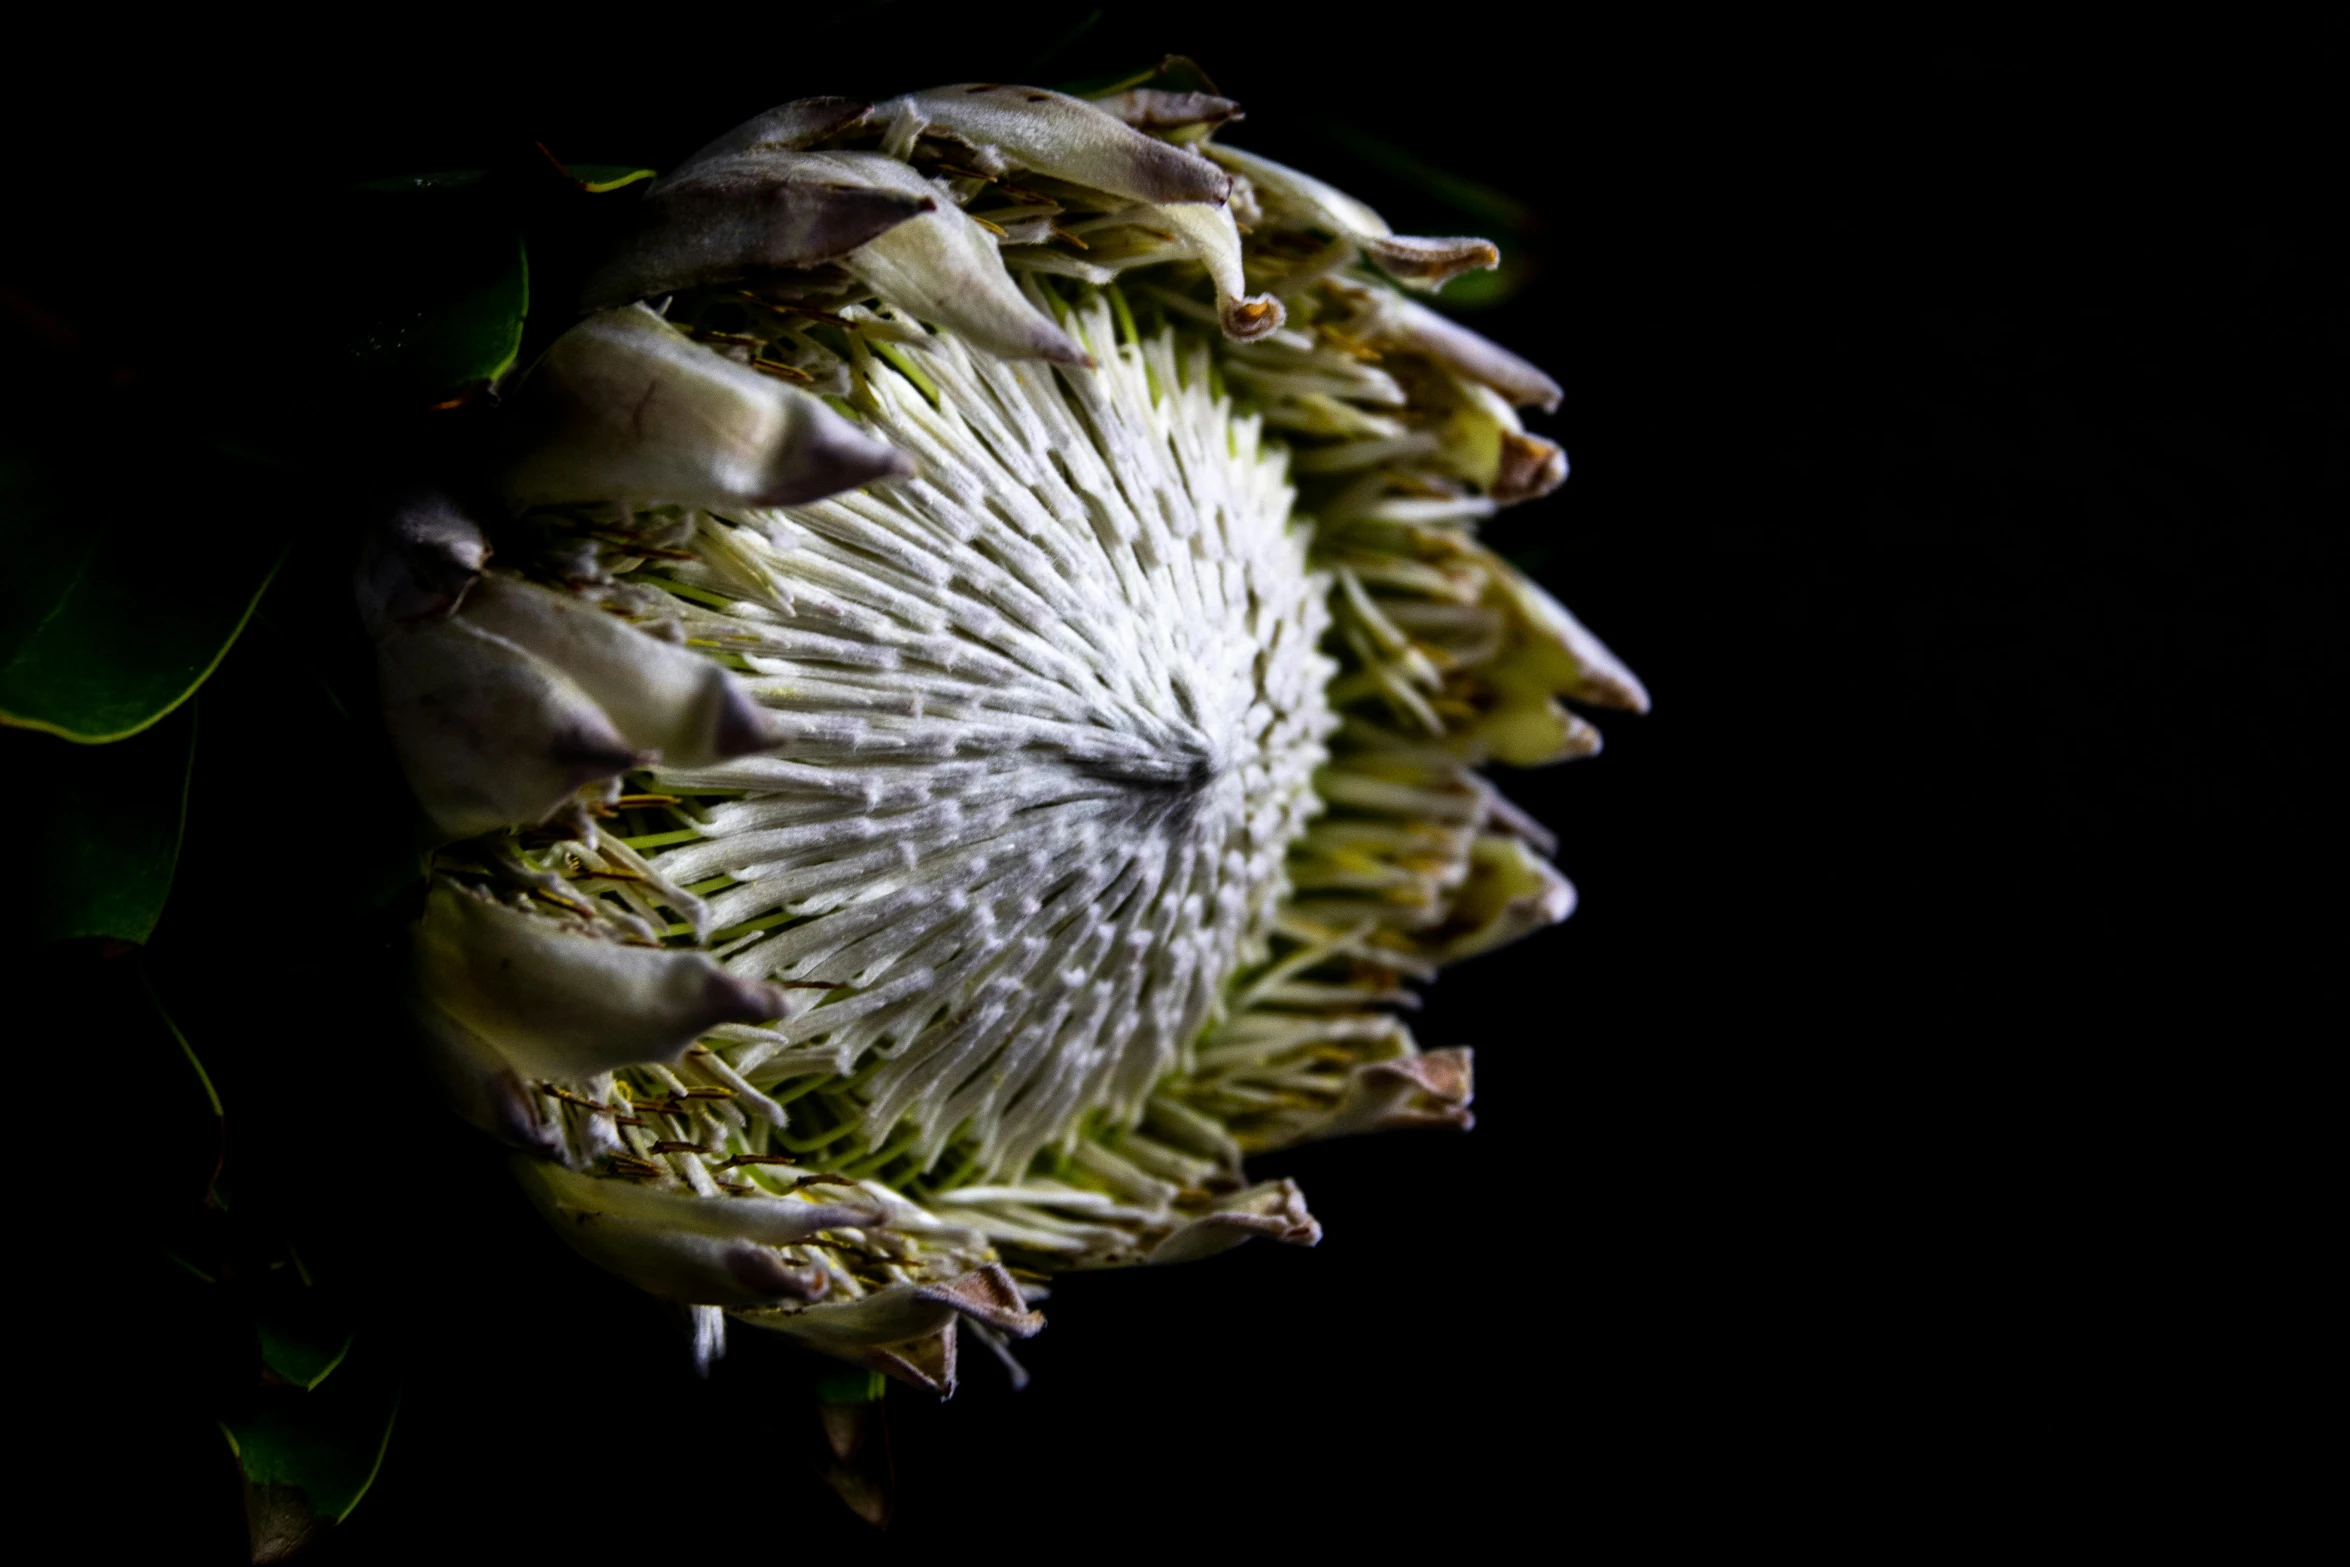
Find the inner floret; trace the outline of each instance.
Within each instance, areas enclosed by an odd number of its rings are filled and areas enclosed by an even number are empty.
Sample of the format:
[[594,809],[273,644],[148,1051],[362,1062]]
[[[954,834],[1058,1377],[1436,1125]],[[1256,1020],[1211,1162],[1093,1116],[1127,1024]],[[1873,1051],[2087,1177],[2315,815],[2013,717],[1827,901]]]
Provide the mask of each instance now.
[[673,596],[688,643],[734,664],[783,743],[773,753],[651,773],[651,790],[678,799],[683,826],[641,844],[653,873],[707,906],[696,935],[737,975],[790,985],[796,1011],[773,1026],[720,1029],[733,1076],[765,1096],[794,1099],[792,1144],[825,1166],[946,1182],[1012,1177],[1092,1124],[1133,1122],[1160,1079],[1182,1068],[1235,973],[1262,960],[1287,890],[1284,859],[1320,805],[1312,784],[1337,721],[1328,705],[1327,579],[1310,570],[1282,453],[1216,387],[1207,341],[1121,333],[1108,300],[1090,291],[1062,320],[1099,366],[1089,371],[998,360],[910,327],[887,358],[857,353],[858,403],[869,425],[913,458],[916,475],[793,508],[700,518],[691,557],[647,565],[632,580]]

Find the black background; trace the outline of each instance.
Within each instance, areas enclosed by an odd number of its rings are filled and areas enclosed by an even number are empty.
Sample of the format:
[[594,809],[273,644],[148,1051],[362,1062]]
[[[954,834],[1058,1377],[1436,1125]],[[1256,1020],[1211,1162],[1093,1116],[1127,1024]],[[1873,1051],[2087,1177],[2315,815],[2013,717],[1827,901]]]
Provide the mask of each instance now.
[[[1604,718],[1605,756],[1502,784],[1558,831],[1583,907],[1566,928],[1450,973],[1415,1024],[1423,1044],[1478,1047],[1478,1129],[1317,1147],[1263,1162],[1306,1185],[1325,1243],[1062,1284],[1019,1395],[976,1353],[951,1404],[889,1399],[902,1500],[891,1548],[1220,1551],[1454,1543],[1640,1558],[1767,1543],[1907,1556],[1946,1542],[2096,1541],[2143,1526],[2253,1540],[2315,1468],[2262,1436],[2303,1375],[2279,1343],[2308,1286],[2279,1210],[2317,1168],[2296,1104],[2339,1019],[2338,829],[2323,738],[2338,716],[2344,454],[2339,32],[2046,31],[1960,23],[1854,30],[1488,9],[1119,12],[1051,50],[1086,9],[882,6],[468,28],[458,13],[377,18],[364,48],[303,47],[290,33],[26,41],[14,105],[10,287],[142,364],[230,319],[283,340],[283,383],[237,396],[302,398],[302,312],[334,288],[336,258],[270,239],[251,213],[317,184],[495,160],[536,139],[575,161],[668,160],[773,101],[973,79],[1068,80],[1187,51],[1251,112],[1229,139],[1320,171],[1416,233],[1471,226],[1345,143],[1363,128],[1534,207],[1533,283],[1474,322],[1560,378],[1569,485],[1492,528],[1649,683],[1653,715]],[[378,1487],[316,1560],[410,1562],[535,1551],[734,1559],[875,1546],[816,1483],[797,1357],[752,1333],[699,1385],[673,1323],[542,1234],[485,1151],[433,1118],[379,1027],[366,928],[340,925],[321,874],[366,812],[274,814],[269,790],[335,791],[332,768],[268,754],[307,593],[332,603],[334,563],[299,561],[203,702],[203,755],[258,759],[195,803],[182,888],[248,866],[245,902],[170,909],[152,959],[224,1080],[235,1152],[297,1214],[344,1224],[344,1286],[410,1357],[409,1395]],[[93,1258],[23,1265],[16,1439],[59,1457],[89,1549],[199,1562],[240,1559],[234,1472],[180,1351],[194,1335],[146,1258],[166,1179],[150,1170],[138,1201],[64,1205]],[[48,962],[17,994],[62,1002],[19,1074],[130,1026],[118,969]],[[52,1190],[136,1122],[131,1110],[19,1151],[27,1183]],[[65,1063],[67,1078],[124,1074],[122,1051]]]

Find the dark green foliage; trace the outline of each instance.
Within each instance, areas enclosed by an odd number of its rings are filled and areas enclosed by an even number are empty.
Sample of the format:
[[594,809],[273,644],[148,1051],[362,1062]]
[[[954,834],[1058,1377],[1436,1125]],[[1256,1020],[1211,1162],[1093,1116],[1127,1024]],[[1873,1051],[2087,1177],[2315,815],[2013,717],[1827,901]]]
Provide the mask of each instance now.
[[334,215],[337,284],[322,313],[344,371],[362,395],[394,404],[427,408],[468,397],[500,383],[516,366],[530,294],[529,269],[518,225],[502,190],[484,173],[467,171],[375,182],[346,194]]
[[0,589],[0,722],[86,742],[111,742],[139,732],[190,697],[237,638],[282,554],[291,518],[268,504],[272,474],[217,449],[119,425],[73,431],[35,446],[20,436],[0,458],[0,547],[12,564]]
[[0,735],[0,749],[22,789],[38,800],[39,828],[26,836],[33,934],[40,938],[92,937],[136,944],[147,941],[164,907],[173,880],[184,826],[187,786],[195,758],[196,714],[193,704],[129,740],[106,746],[69,745],[28,734]]

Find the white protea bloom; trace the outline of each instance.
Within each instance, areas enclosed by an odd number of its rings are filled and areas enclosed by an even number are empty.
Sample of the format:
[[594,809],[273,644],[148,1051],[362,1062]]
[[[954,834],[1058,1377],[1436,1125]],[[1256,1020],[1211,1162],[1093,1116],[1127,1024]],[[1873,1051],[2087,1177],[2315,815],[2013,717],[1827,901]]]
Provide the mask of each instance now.
[[1209,139],[1237,108],[1204,94],[1135,91],[1101,102],[983,83],[877,103],[807,99],[761,115],[646,187],[627,234],[587,279],[583,318],[522,378],[499,415],[494,517],[419,497],[378,532],[359,576],[393,735],[418,798],[446,836],[415,942],[414,1005],[458,1106],[511,1143],[533,1198],[584,1256],[694,1310],[706,1358],[729,1316],[932,1388],[952,1387],[959,1324],[1001,1349],[1056,1270],[1193,1259],[1258,1235],[1311,1245],[1320,1231],[1291,1182],[1249,1183],[1247,1154],[1344,1132],[1469,1122],[1469,1052],[1422,1052],[1399,1014],[1438,967],[1564,918],[1574,903],[1543,832],[1474,771],[1591,754],[1598,737],[1563,701],[1644,709],[1639,683],[1552,598],[1476,541],[1478,520],[1559,484],[1565,461],[1514,412],[1560,396],[1546,375],[1405,294],[1497,258],[1483,240],[1396,237],[1371,209],[1307,176]]

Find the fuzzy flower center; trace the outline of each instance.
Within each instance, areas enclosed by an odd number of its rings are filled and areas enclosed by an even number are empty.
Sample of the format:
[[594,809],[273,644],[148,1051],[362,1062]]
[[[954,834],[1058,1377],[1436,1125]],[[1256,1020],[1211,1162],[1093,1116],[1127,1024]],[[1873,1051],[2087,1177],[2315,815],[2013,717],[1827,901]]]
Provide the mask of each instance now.
[[639,844],[658,876],[707,900],[707,945],[735,974],[793,985],[798,1011],[771,1028],[722,1028],[743,1081],[794,1104],[796,1140],[820,1139],[823,1163],[943,1184],[1013,1175],[1104,1119],[1131,1123],[1160,1079],[1182,1068],[1237,971],[1262,959],[1287,887],[1284,858],[1320,805],[1311,783],[1330,734],[1327,579],[1309,570],[1282,455],[1219,393],[1206,340],[1121,333],[1105,298],[1091,293],[1062,320],[1099,369],[1003,361],[910,326],[883,359],[859,353],[866,423],[913,458],[917,475],[796,507],[705,520],[694,559],[639,574],[683,599],[688,640],[734,660],[786,743],[775,753],[653,774],[654,787],[689,803],[695,826]]

